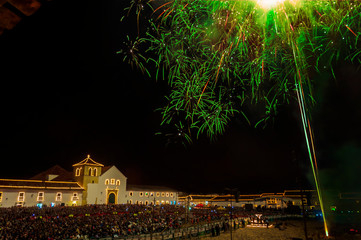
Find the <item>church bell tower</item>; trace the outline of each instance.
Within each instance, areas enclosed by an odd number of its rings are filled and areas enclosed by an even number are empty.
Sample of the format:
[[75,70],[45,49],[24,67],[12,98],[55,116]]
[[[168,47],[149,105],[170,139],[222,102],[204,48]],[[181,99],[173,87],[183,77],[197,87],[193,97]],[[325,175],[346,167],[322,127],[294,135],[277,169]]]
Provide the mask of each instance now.
[[84,189],[83,196],[82,205],[88,204],[86,203],[88,188],[88,184],[97,183],[98,183],[99,176],[102,174],[102,168],[105,166],[101,164],[96,162],[92,159],[91,160],[90,155],[87,155],[87,158],[86,158],[80,162],[73,165],[73,172],[74,180],[78,182]]

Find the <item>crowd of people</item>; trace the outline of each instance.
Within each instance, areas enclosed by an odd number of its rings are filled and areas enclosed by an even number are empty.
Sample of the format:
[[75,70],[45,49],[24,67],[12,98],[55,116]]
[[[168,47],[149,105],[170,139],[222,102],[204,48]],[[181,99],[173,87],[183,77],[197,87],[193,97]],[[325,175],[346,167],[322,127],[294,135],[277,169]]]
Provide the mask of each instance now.
[[249,222],[252,218],[252,212],[248,212],[242,208],[232,208],[232,210],[225,208],[214,207],[208,208],[192,208],[176,205],[168,205],[152,206],[123,204],[121,205],[97,205],[66,207],[62,206],[54,207],[24,207],[0,208],[0,239],[60,239],[95,238],[130,236],[160,232],[170,230],[179,229],[183,227],[202,223],[210,223],[216,221],[222,221],[228,223],[230,218],[241,219],[244,225],[245,216]]

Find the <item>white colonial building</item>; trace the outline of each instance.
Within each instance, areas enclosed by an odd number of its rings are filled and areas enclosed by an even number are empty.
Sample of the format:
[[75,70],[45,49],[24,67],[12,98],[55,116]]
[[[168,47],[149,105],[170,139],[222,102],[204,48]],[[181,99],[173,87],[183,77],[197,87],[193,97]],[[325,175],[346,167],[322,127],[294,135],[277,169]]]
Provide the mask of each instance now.
[[70,172],[57,165],[27,180],[11,179],[0,179],[0,207],[25,206],[54,206],[59,205],[68,206],[94,204],[173,204],[177,204],[178,192],[170,188],[159,186],[145,186],[127,185],[127,177],[115,166],[105,166],[95,161],[88,156],[80,162],[73,165],[73,171]]

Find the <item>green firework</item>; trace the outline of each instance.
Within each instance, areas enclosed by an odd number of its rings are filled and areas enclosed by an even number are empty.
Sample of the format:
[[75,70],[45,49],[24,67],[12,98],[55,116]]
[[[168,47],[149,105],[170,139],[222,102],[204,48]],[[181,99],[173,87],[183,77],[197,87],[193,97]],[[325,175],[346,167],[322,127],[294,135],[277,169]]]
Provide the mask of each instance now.
[[[359,1],[306,1],[299,0],[279,1],[268,8],[262,7],[260,0],[219,1],[205,0],[175,0],[171,1],[157,0],[133,0],[125,15],[134,13],[137,18],[137,28],[147,20],[146,31],[140,32],[135,40],[129,41],[129,47],[119,51],[125,55],[124,60],[138,67],[142,72],[167,81],[171,90],[167,98],[168,104],[162,108],[163,125],[174,125],[179,131],[179,135],[190,141],[190,139],[204,133],[211,138],[223,133],[227,125],[233,117],[247,117],[244,113],[245,104],[257,104],[264,107],[264,113],[257,125],[265,123],[275,115],[279,106],[295,99],[296,84],[301,85],[305,96],[306,106],[312,104],[312,82],[317,80],[309,78],[313,73],[328,71],[333,74],[333,67],[340,59],[360,64],[360,45],[359,40],[361,25]],[[145,51],[140,51],[136,45],[142,45]]]

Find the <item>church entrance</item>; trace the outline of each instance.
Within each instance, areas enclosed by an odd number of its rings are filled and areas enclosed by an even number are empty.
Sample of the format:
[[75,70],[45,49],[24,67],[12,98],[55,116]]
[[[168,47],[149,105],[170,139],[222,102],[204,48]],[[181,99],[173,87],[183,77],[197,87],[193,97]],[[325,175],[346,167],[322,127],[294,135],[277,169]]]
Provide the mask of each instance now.
[[118,189],[113,189],[115,190],[107,190],[107,204],[117,204],[117,201]]
[[115,194],[114,193],[110,193],[108,199],[108,204],[115,204]]

